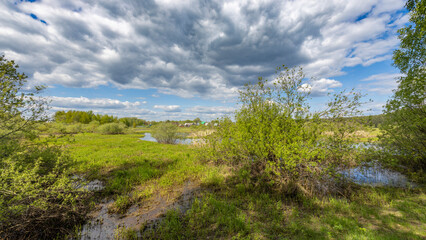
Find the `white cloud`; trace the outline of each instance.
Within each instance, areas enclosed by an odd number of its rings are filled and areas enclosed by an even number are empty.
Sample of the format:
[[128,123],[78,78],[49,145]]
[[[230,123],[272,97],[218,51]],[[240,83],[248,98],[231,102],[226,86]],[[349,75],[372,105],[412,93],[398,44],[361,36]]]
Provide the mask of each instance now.
[[363,89],[367,91],[376,93],[384,95],[390,95],[394,89],[396,89],[398,85],[397,83],[397,79],[404,75],[397,73],[381,73],[383,74],[378,74],[372,75],[366,78],[361,80],[362,83],[358,86],[359,89]]
[[364,115],[373,115],[382,114],[383,112],[384,107],[386,103],[384,102],[370,102],[361,106],[360,110],[362,111]]
[[187,109],[190,112],[196,113],[215,114],[228,114],[233,113],[236,109],[232,107],[216,106],[194,106],[194,107]]
[[140,102],[136,101],[137,102],[120,101],[115,99],[99,98],[91,99],[84,97],[63,97],[51,96],[47,98],[51,101],[50,105],[54,107],[59,107],[63,108],[76,109],[76,108],[81,109],[127,109],[136,108],[140,106]]
[[157,109],[161,109],[165,111],[166,112],[179,112],[183,111],[181,110],[179,105],[154,105],[154,108]]
[[324,96],[328,94],[329,92],[333,92],[332,88],[335,88],[342,87],[342,83],[336,80],[332,79],[329,79],[324,78],[320,79],[313,79],[311,80],[307,83],[302,84],[302,88],[299,90],[303,91],[310,92],[310,95],[314,97]]
[[[343,68],[359,65],[367,66],[390,58],[392,51],[399,44],[394,32],[408,21],[407,16],[397,12],[404,7],[405,0],[338,1],[334,0],[318,1],[307,0],[289,1],[274,0],[256,1],[195,1],[191,0],[179,1],[160,0],[152,1],[85,1],[81,0],[63,1],[45,0],[32,3],[0,1],[0,53],[5,53],[7,58],[15,59],[35,83],[71,87],[115,86],[119,88],[157,89],[159,93],[171,94],[187,98],[196,97],[215,99],[227,99],[235,97],[237,89],[260,76],[270,76],[276,65],[285,64],[289,66],[303,65],[309,77],[328,78],[344,74]],[[29,17],[30,12],[47,23]]]

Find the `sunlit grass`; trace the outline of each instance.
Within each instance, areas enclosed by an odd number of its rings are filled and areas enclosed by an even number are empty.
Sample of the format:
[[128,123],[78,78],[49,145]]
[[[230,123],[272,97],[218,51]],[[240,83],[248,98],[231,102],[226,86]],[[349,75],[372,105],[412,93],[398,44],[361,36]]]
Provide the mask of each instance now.
[[[186,145],[170,145],[141,141],[142,134],[134,133],[122,135],[103,135],[90,133],[74,135],[74,141],[58,140],[63,142],[74,159],[73,171],[90,179],[100,179],[106,183],[105,195],[114,197],[115,201],[109,211],[123,214],[134,203],[142,204],[159,194],[166,195],[173,201],[176,197],[173,190],[180,188],[188,181],[196,182],[204,188],[204,193],[192,205],[189,211],[184,214],[172,209],[162,221],[156,230],[142,231],[145,237],[160,239],[203,239],[208,238],[231,239],[403,239],[424,239],[426,226],[426,195],[420,190],[407,190],[391,188],[380,188],[358,187],[350,197],[308,198],[297,196],[286,196],[276,192],[270,192],[248,186],[240,182],[229,167],[211,165],[197,159],[197,148]],[[135,237],[134,230],[120,231],[120,236]]]
[[389,188],[375,188],[363,187],[353,192],[353,196],[347,198],[339,197],[320,198],[288,197],[275,193],[260,192],[240,186],[225,185],[215,188],[219,190],[208,193],[194,203],[190,211],[186,215],[171,214],[163,221],[157,230],[145,233],[148,236],[165,239],[164,236],[169,236],[171,222],[179,221],[181,227],[172,231],[188,238],[203,239],[207,238],[224,239],[326,239],[424,239],[426,235],[426,209],[425,205],[426,195],[420,190],[408,190]]

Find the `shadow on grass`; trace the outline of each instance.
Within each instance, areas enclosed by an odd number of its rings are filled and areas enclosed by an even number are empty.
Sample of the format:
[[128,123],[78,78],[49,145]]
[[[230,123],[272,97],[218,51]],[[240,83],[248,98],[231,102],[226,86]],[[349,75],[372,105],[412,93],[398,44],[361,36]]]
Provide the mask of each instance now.
[[195,200],[189,211],[185,214],[175,211],[169,211],[157,228],[143,231],[142,236],[148,239],[263,239],[422,239],[426,237],[424,230],[426,226],[425,194],[420,189],[412,190],[393,188],[380,188],[358,187],[353,188],[352,196],[345,198],[334,197],[324,198],[309,198],[298,195],[290,196],[267,190],[263,188],[252,188],[241,183],[235,176],[220,184],[205,186],[206,190],[200,199]]

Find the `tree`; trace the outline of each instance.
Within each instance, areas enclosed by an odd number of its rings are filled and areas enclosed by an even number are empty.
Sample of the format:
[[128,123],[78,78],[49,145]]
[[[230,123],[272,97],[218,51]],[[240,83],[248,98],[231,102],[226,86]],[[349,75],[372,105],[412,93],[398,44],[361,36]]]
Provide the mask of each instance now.
[[27,76],[17,70],[19,66],[12,60],[7,60],[4,55],[0,57],[0,137],[0,141],[11,137],[19,133],[29,132],[37,120],[44,120],[48,118],[45,112],[47,106],[46,104],[46,100],[36,96],[46,87],[42,86],[36,86],[34,90],[28,92],[25,88]]
[[238,93],[241,107],[234,115],[234,121],[229,118],[221,119],[220,123],[215,132],[208,137],[205,152],[210,159],[218,163],[228,163],[239,169],[247,183],[258,185],[265,189],[269,187],[278,188],[290,194],[298,191],[309,194],[314,193],[326,193],[334,190],[336,186],[333,180],[336,175],[336,169],[341,169],[348,165],[353,158],[354,146],[349,136],[355,130],[346,118],[358,113],[357,108],[360,104],[361,95],[353,92],[337,94],[329,104],[327,110],[319,112],[311,112],[308,102],[309,93],[302,83],[305,76],[301,69],[282,67],[277,68],[277,77],[272,81],[262,78],[255,85],[247,85]]
[[398,32],[401,43],[398,49],[394,51],[393,58],[395,66],[399,68],[403,76],[398,79],[398,86],[392,97],[387,103],[384,111],[386,118],[382,127],[386,131],[381,138],[382,142],[393,155],[394,163],[403,164],[417,171],[424,171],[426,166],[426,98],[426,27],[426,21],[425,17],[426,9],[426,0],[409,0],[406,4],[410,17],[410,24],[402,28]]
[[13,61],[7,60],[4,56],[0,56],[0,239],[48,239],[59,238],[73,231],[68,228],[81,224],[88,210],[88,194],[81,190],[75,188],[75,184],[69,176],[69,167],[72,162],[71,158],[56,145],[49,144],[48,138],[40,139],[35,142],[30,139],[22,140],[32,132],[32,127],[39,122],[48,118],[45,111],[47,107],[46,100],[37,96],[45,87],[37,86],[32,92],[25,88],[27,76],[18,72],[18,65]]
[[178,132],[178,128],[175,124],[166,122],[167,123],[161,123],[155,126],[152,131],[152,137],[154,137],[159,143],[172,144],[176,144],[178,139],[182,138],[181,137]]
[[196,118],[192,121],[197,124],[199,124],[201,121],[199,117]]

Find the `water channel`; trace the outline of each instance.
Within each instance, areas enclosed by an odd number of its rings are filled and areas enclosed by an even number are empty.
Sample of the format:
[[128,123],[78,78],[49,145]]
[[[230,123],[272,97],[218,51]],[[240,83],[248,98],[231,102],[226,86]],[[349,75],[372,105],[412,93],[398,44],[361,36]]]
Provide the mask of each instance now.
[[[189,145],[193,143],[193,139],[187,138],[182,138],[184,139],[179,139],[175,142],[178,144],[185,144]],[[152,137],[151,133],[144,133],[144,137],[140,138],[142,140],[146,141],[157,142],[157,140],[153,137]]]

